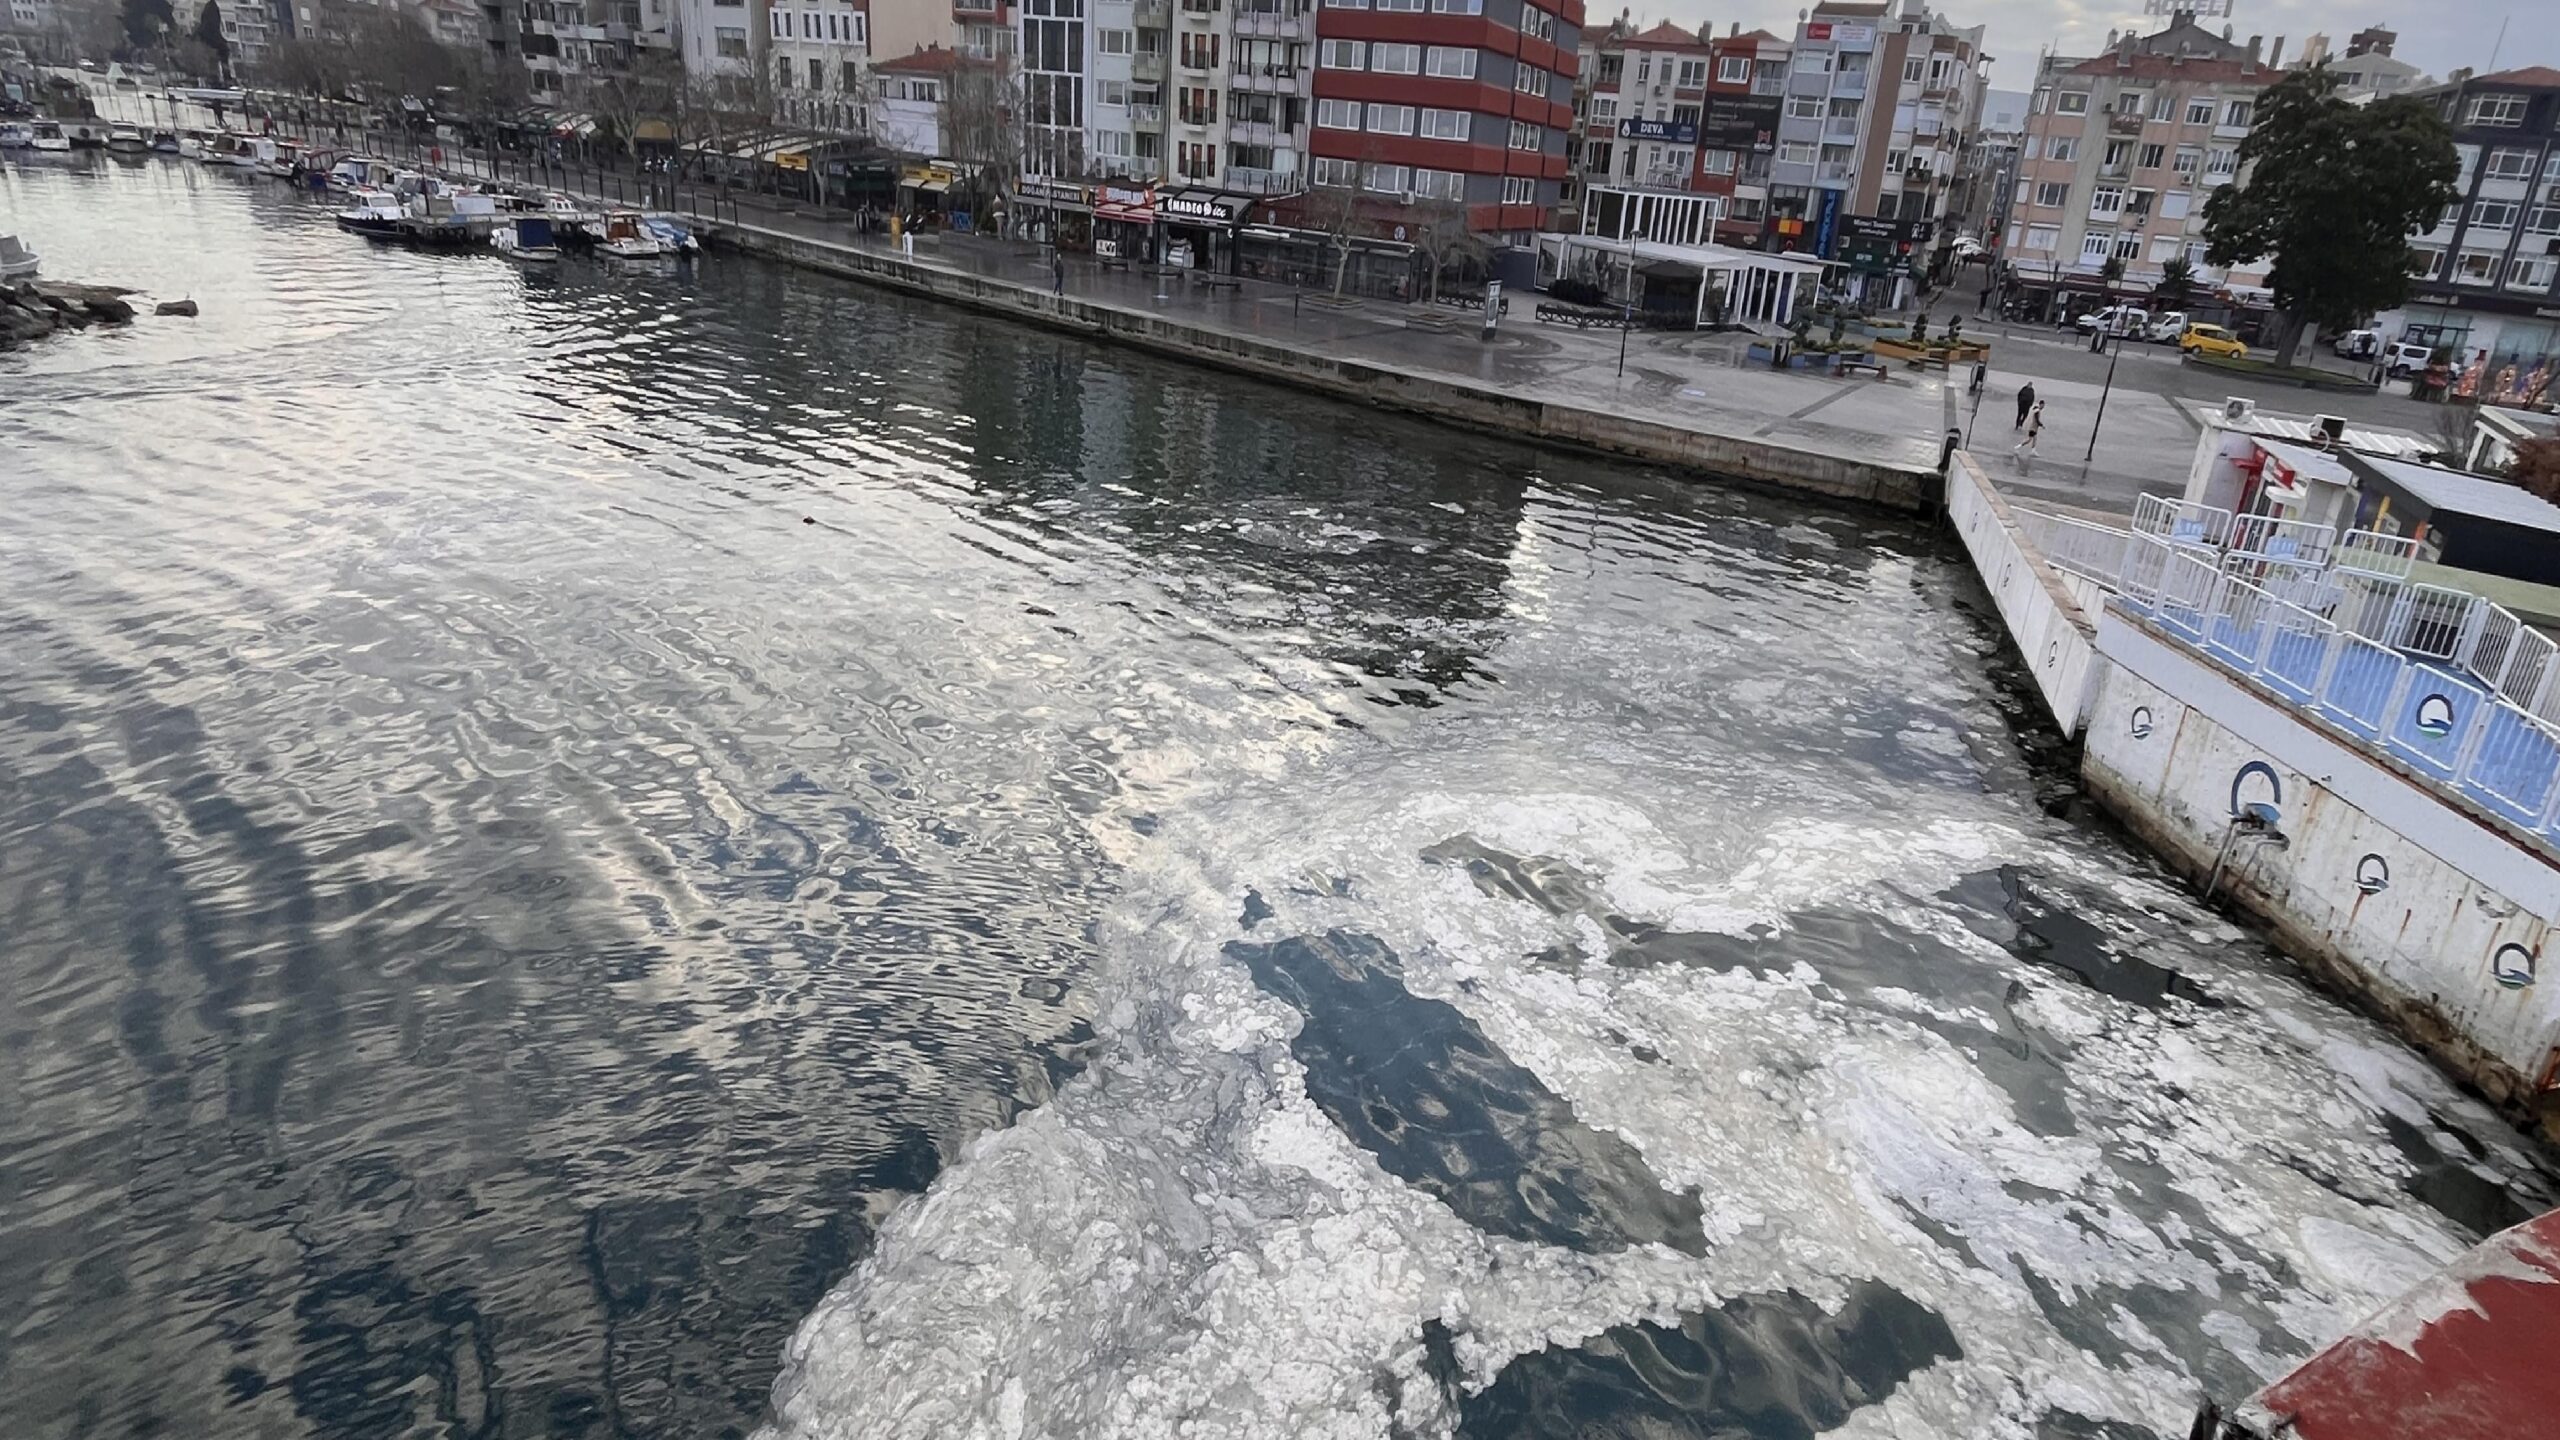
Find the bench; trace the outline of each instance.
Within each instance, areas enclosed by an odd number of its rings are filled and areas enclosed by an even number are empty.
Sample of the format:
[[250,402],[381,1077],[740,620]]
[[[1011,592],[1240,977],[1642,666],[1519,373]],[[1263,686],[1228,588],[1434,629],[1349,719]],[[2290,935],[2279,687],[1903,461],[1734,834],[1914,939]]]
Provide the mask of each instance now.
[[1097,259],[1098,268],[1107,271],[1116,269],[1125,270],[1130,268],[1130,262],[1127,258],[1119,256],[1107,256]]
[[1872,374],[1878,381],[1888,378],[1888,368],[1880,362],[1871,361],[1844,361],[1838,363],[1837,368],[1843,374],[1854,371],[1862,371]]
[[1949,370],[1949,362],[1946,358],[1924,355],[1916,355],[1905,358],[1906,367],[1918,370],[1925,370],[1933,367],[1942,371]]
[[1193,271],[1193,283],[1205,288],[1240,289],[1240,280],[1236,277],[1216,274],[1203,271]]

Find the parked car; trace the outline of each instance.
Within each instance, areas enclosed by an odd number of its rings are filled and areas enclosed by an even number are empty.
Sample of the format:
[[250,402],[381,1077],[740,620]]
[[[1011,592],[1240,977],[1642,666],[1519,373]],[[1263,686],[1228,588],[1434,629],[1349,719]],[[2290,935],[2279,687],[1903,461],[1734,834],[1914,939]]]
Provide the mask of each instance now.
[[2402,378],[2425,371],[2431,362],[2433,352],[2429,346],[2401,341],[2390,346],[2381,358],[2387,374],[2393,378]]
[[2139,336],[2147,330],[2150,320],[2149,313],[2141,307],[2119,304],[2081,315],[2076,324],[2083,333],[2104,333],[2115,336]]
[[2186,327],[2176,341],[2182,355],[2202,355],[2224,357],[2241,357],[2247,354],[2249,347],[2221,325],[2195,324]]
[[2154,343],[2175,343],[2182,338],[2189,326],[2189,318],[2185,311],[2167,311],[2153,318],[2141,338]]
[[2374,357],[2381,348],[2382,342],[2378,331],[2370,329],[2354,329],[2339,335],[2333,343],[2333,352],[2344,358],[2367,359]]

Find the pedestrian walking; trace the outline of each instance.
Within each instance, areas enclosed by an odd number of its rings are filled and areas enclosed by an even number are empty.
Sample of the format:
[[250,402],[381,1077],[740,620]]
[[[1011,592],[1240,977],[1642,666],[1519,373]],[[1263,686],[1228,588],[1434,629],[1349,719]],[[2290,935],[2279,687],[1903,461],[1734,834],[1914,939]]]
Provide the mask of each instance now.
[[1063,252],[1053,247],[1052,254],[1053,276],[1053,294],[1062,297],[1065,272]]
[[2045,407],[2042,402],[2037,402],[2028,414],[2024,426],[2024,436],[2013,450],[2013,456],[2029,459],[2033,458],[2042,426]]
[[2017,407],[2015,420],[2013,422],[2013,431],[2020,429],[2026,424],[2031,410],[2035,408],[2036,402],[2035,391],[2031,381],[2022,386],[2016,397]]

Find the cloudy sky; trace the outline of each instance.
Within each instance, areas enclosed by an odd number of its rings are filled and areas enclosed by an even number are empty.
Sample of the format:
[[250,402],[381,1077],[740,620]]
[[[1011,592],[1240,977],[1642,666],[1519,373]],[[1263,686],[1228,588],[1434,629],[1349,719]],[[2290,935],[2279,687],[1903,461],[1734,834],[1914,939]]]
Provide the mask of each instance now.
[[[2298,54],[2305,35],[2324,31],[2338,51],[2356,29],[2378,22],[2399,31],[2397,55],[2439,76],[2460,65],[2487,70],[2503,19],[2508,22],[2505,44],[2496,54],[2500,68],[2536,63],[2560,65],[2560,37],[2549,22],[2552,0],[2369,0],[2349,5],[2330,0],[2234,0],[2234,38],[2285,36],[2287,56]],[[2110,29],[2133,25],[2155,30],[2164,22],[2144,18],[2141,0],[1935,0],[1957,23],[1987,26],[1987,46],[1995,58],[1994,83],[2010,90],[2028,87],[2038,50],[2052,45],[2069,53],[2093,53]],[[1790,35],[1798,14],[1811,0],[1655,0],[1647,6],[1628,0],[1586,0],[1592,24],[1604,24],[1627,4],[1641,23],[1666,18],[1690,27],[1712,19],[1720,34],[1731,22]]]

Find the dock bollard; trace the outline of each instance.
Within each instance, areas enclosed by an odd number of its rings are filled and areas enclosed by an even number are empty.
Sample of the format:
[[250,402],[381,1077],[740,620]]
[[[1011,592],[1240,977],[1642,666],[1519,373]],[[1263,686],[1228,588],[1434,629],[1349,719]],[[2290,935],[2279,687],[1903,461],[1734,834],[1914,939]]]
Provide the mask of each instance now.
[[1937,464],[1937,470],[1942,475],[1947,473],[1951,464],[1952,456],[1962,443],[1961,431],[1950,429],[1945,432],[1940,458]]

